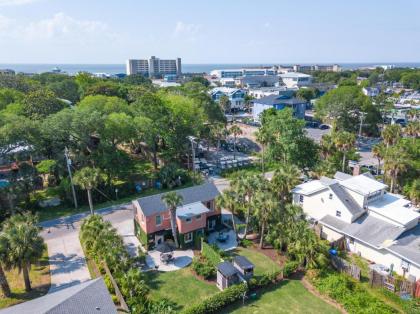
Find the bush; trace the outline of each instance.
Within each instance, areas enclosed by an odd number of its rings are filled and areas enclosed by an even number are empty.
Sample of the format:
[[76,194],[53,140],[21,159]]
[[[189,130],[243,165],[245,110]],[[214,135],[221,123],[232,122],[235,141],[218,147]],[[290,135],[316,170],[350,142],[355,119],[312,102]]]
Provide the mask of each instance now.
[[261,276],[258,277],[254,277],[249,280],[248,285],[249,289],[253,290],[256,289],[263,287],[275,282],[280,273],[281,272],[277,271],[275,272],[270,272],[266,273]]
[[205,278],[205,279],[209,279],[212,278],[216,276],[216,269],[214,265],[204,257],[200,258],[198,257],[194,257],[192,264],[192,268],[195,272],[196,274]]
[[243,247],[248,248],[246,247],[251,247],[253,244],[254,243],[250,240],[246,239],[242,239],[240,245]]
[[211,246],[207,243],[203,241],[202,240],[202,244],[201,253],[203,257],[205,257],[215,268],[221,261],[221,257],[219,253]]
[[242,298],[243,294],[247,292],[247,284],[238,284],[240,285],[235,285],[228,288],[210,297],[205,299],[200,303],[187,308],[180,313],[184,314],[200,314],[215,313],[219,311],[226,306]]
[[299,262],[295,261],[289,261],[287,262],[286,262],[283,268],[283,275],[284,277],[288,277],[292,274],[297,270],[299,266]]

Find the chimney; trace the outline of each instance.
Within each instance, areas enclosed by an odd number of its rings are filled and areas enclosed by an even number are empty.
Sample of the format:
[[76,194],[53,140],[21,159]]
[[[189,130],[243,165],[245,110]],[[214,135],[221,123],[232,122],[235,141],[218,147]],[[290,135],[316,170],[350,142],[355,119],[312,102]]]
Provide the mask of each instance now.
[[358,164],[354,166],[353,169],[353,176],[355,176],[360,175],[360,171],[361,169],[360,164],[359,166]]

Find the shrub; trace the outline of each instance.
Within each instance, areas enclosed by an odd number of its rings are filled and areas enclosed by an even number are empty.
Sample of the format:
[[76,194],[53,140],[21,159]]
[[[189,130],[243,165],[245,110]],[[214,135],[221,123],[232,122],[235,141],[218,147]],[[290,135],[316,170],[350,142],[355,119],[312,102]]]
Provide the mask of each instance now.
[[207,243],[203,241],[202,240],[202,245],[201,252],[202,256],[206,258],[209,262],[213,264],[214,268],[215,267],[221,262],[221,257],[219,253],[211,246]]
[[252,246],[253,244],[254,243],[250,240],[246,239],[242,239],[240,245],[241,243],[241,246],[246,248]]
[[297,270],[299,266],[299,262],[295,261],[289,261],[287,262],[286,262],[283,268],[283,275],[284,277],[288,277],[292,274]]
[[228,288],[210,297],[205,299],[200,303],[189,307],[185,309],[180,313],[184,314],[200,314],[215,313],[219,311],[226,306],[242,298],[243,294],[247,292],[247,284],[238,284],[240,285],[235,285]]
[[274,271],[276,272],[268,272],[258,277],[254,277],[249,280],[248,285],[250,289],[257,289],[268,285],[275,282],[280,273],[279,271]]
[[195,272],[196,274],[205,278],[205,279],[209,279],[216,276],[216,269],[214,265],[204,257],[200,258],[198,257],[194,257],[192,264],[192,268]]

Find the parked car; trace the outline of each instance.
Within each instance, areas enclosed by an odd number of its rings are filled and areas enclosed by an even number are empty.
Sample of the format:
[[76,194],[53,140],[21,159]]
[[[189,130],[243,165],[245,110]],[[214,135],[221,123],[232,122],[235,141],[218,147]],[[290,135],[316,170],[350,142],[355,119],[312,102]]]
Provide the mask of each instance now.
[[331,128],[330,127],[330,126],[325,124],[321,124],[320,126],[319,124],[319,129],[324,130]]

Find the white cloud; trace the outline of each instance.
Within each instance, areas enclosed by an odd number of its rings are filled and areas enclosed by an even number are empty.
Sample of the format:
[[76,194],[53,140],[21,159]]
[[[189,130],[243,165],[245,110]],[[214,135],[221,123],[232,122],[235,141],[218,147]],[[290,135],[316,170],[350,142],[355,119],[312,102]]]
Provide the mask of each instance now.
[[176,24],[173,34],[175,38],[179,38],[186,39],[192,41],[194,41],[201,28],[201,25],[195,24],[191,24],[185,23],[179,20]]
[[39,1],[40,0],[0,0],[0,6],[16,6],[21,5],[28,4]]

